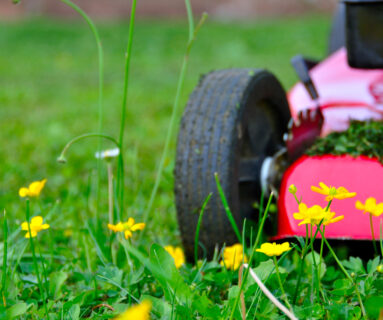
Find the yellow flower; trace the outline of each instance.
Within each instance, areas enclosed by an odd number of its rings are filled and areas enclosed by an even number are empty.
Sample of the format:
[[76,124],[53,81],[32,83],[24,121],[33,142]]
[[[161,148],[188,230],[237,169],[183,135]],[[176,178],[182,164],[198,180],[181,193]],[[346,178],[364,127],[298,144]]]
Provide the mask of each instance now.
[[313,191],[327,196],[325,201],[329,201],[334,199],[342,199],[351,198],[356,196],[356,192],[349,192],[346,188],[342,187],[336,188],[331,186],[329,187],[322,182],[319,183],[320,188],[319,188],[315,186],[311,186],[311,190]]
[[185,258],[183,250],[179,247],[175,247],[168,245],[170,246],[165,246],[164,249],[171,255],[174,260],[175,265],[177,269],[180,268],[184,263],[185,265]]
[[340,221],[344,219],[344,215],[339,216],[335,217],[335,215],[336,213],[331,211],[329,208],[328,211],[325,211],[325,207],[323,210],[324,215],[323,220],[323,225],[326,226],[332,223],[334,223]]
[[293,217],[297,220],[302,220],[298,225],[308,224],[317,225],[323,220],[323,225],[327,226],[328,225],[339,221],[343,219],[344,215],[335,217],[335,212],[329,211],[331,210],[326,211],[326,208],[323,208],[318,205],[315,205],[309,208],[308,208],[306,204],[302,203],[299,206],[299,213],[293,213]]
[[143,230],[145,227],[145,223],[137,223],[136,225],[134,218],[130,217],[127,222],[122,223],[122,221],[115,225],[109,224],[108,223],[108,228],[113,231],[116,232],[124,232],[124,235],[126,239],[128,239],[132,237],[132,233],[135,231],[139,230]]
[[233,246],[225,247],[223,254],[223,261],[220,262],[221,265],[226,267],[227,269],[236,270],[240,267],[240,266],[244,261],[245,263],[248,261],[246,256],[243,252],[243,248],[242,244],[237,243],[239,244],[234,244]]
[[149,320],[150,318],[149,314],[151,309],[151,302],[147,300],[146,300],[138,304],[133,306],[127,309],[125,312],[114,318],[114,320]]
[[28,188],[23,187],[19,189],[19,196],[22,197],[38,197],[44,187],[47,180],[48,179],[44,179],[40,181],[35,181],[30,184]]
[[[31,219],[30,227],[31,233],[32,238],[37,236],[37,233],[45,229],[47,229],[50,227],[49,224],[43,224],[43,218],[40,216],[36,216]],[[30,235],[28,229],[28,224],[27,222],[23,222],[21,225],[21,228],[23,231],[27,231],[25,238],[30,238]]]
[[303,220],[297,225],[308,224],[319,224],[320,222],[324,217],[324,210],[319,205],[315,205],[309,208],[308,208],[306,204],[302,203],[300,203],[298,209],[299,207],[299,212],[297,213],[293,213],[293,215],[294,219],[299,220]]
[[265,254],[268,256],[278,256],[287,251],[291,250],[291,248],[289,242],[285,242],[281,244],[276,244],[275,242],[273,243],[263,243],[259,249],[256,249],[257,252],[260,252]]
[[383,203],[379,203],[379,204],[376,203],[376,199],[372,197],[369,197],[365,202],[365,204],[364,204],[358,200],[355,205],[356,208],[363,211],[363,213],[366,213],[367,212],[377,217],[381,215],[383,212]]
[[297,191],[297,187],[293,184],[291,184],[288,189],[288,190],[291,194],[295,195]]
[[115,225],[111,224],[108,224],[108,228],[113,231],[116,232],[120,232],[124,231],[124,226],[122,222],[119,222],[119,223]]

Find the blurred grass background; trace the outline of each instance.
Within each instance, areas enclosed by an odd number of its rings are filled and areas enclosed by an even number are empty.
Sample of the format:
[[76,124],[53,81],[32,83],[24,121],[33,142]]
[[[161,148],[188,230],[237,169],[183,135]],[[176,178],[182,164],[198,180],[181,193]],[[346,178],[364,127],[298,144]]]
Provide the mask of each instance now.
[[[58,198],[61,203],[61,214],[55,217],[57,228],[66,228],[76,225],[80,213],[85,215],[89,214],[85,195],[96,169],[95,153],[97,140],[85,140],[73,146],[67,156],[68,162],[65,166],[57,163],[56,159],[67,141],[79,134],[97,131],[97,112],[98,82],[97,53],[93,37],[87,26],[80,21],[67,22],[42,19],[25,21],[0,23],[0,145],[2,150],[0,160],[0,208],[5,208],[11,218],[23,219],[23,209],[18,196],[18,189],[34,180],[47,178],[48,182],[41,198],[46,203],[54,203]],[[187,24],[180,21],[138,21],[135,30],[127,114],[125,167],[126,171],[126,214],[139,218],[146,206],[154,182],[155,172],[161,153],[168,125],[178,77],[187,38]],[[187,99],[201,75],[215,69],[249,67],[270,69],[279,79],[287,90],[297,81],[289,59],[300,52],[306,56],[320,59],[325,57],[331,17],[322,15],[295,18],[226,23],[208,21],[201,30],[192,50],[184,89],[182,93],[182,107],[186,104]],[[128,23],[98,23],[105,54],[104,132],[117,137],[120,121],[124,64],[124,55],[128,32]],[[178,234],[173,197],[173,167],[176,140],[174,136],[172,147],[152,214],[151,225],[147,234],[150,240],[165,243],[175,243]],[[107,221],[106,169],[104,165],[102,213]],[[104,143],[104,148],[113,146]]]

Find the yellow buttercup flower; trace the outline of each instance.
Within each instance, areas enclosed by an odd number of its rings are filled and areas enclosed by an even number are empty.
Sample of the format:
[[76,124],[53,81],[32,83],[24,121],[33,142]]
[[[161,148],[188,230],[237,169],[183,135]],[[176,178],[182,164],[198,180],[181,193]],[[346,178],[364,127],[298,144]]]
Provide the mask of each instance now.
[[134,218],[130,217],[127,222],[119,222],[119,223],[115,225],[112,224],[108,224],[108,228],[113,231],[116,232],[124,232],[124,235],[126,239],[128,239],[132,237],[133,233],[134,232],[138,230],[143,230],[145,227],[145,223],[135,223],[135,222]]
[[308,224],[319,224],[320,222],[324,217],[324,210],[319,205],[315,205],[309,208],[308,208],[306,204],[302,203],[300,203],[298,209],[299,207],[299,212],[297,213],[293,213],[293,215],[294,219],[299,220],[303,220],[297,225]]
[[180,268],[184,263],[185,265],[185,258],[183,250],[179,247],[175,247],[168,245],[170,246],[165,246],[164,249],[171,255],[174,260],[175,265],[177,269]]
[[324,214],[323,221],[323,225],[326,226],[333,223],[340,221],[344,219],[344,215],[342,215],[335,217],[336,213],[331,211],[330,209],[327,211],[326,212],[324,208],[323,210]]
[[117,223],[116,225],[110,224],[108,224],[108,228],[113,231],[116,232],[120,232],[124,231],[124,226],[122,222]]
[[242,244],[237,243],[232,246],[225,247],[223,254],[223,261],[220,262],[221,265],[226,267],[227,269],[236,270],[240,267],[243,262],[245,263],[248,261],[246,256],[243,252],[243,248]]
[[274,242],[275,243],[263,243],[259,249],[256,249],[257,252],[260,252],[265,254],[268,256],[278,256],[285,252],[290,250],[292,249],[290,246],[289,242],[285,242],[281,244],[278,244]]
[[28,188],[23,187],[19,189],[19,196],[22,197],[38,197],[44,187],[47,180],[48,179],[44,179],[40,181],[35,181],[30,184]]
[[355,207],[358,209],[363,211],[363,213],[366,213],[367,212],[377,217],[381,215],[383,212],[383,203],[381,203],[377,204],[376,199],[373,197],[369,197],[365,202],[365,204],[364,204],[358,200],[357,202],[356,200]]
[[[37,236],[38,232],[49,228],[50,227],[49,224],[43,224],[43,219],[41,216],[37,216],[32,218],[30,224],[31,236],[32,238]],[[24,231],[27,231],[26,235],[25,233],[25,238],[30,238],[30,235],[28,229],[28,224],[27,222],[23,222],[21,225],[21,229]]]
[[349,192],[346,188],[342,187],[336,188],[332,186],[328,187],[327,185],[322,182],[319,183],[320,188],[315,186],[311,186],[312,191],[328,196],[325,198],[327,202],[328,201],[335,199],[342,199],[351,198],[356,196],[356,192]]
[[138,304],[133,306],[127,309],[125,312],[114,318],[114,320],[147,320],[151,319],[149,314],[151,309],[151,302],[147,300],[146,300]]
[[343,219],[344,215],[335,217],[335,212],[329,211],[331,210],[326,211],[326,208],[323,208],[318,205],[315,205],[309,208],[308,208],[306,204],[302,203],[299,206],[299,213],[293,213],[294,219],[299,220],[303,220],[297,225],[309,224],[314,225],[318,225],[323,219],[323,225],[327,226],[328,225],[339,221]]

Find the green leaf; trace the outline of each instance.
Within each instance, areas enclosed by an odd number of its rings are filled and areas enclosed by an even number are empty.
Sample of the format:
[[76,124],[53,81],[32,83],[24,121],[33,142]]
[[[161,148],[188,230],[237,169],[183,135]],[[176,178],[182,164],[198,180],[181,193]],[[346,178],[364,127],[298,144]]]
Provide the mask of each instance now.
[[147,295],[143,295],[140,300],[149,300],[152,304],[152,311],[157,314],[161,315],[161,319],[165,320],[166,319],[171,319],[171,316],[172,308],[171,304],[164,300]]
[[375,296],[368,298],[365,303],[365,306],[368,316],[373,319],[378,319],[380,313],[383,309],[383,296]]
[[60,292],[62,285],[64,284],[68,277],[68,275],[66,272],[60,271],[58,272],[54,272],[50,274],[49,279],[49,289],[50,295],[56,299],[58,296]]
[[357,274],[365,274],[366,272],[366,271],[363,265],[363,261],[359,258],[354,257],[350,257],[349,260],[346,260],[342,261],[343,266],[347,269],[352,272],[354,272]]
[[7,319],[12,319],[16,317],[20,316],[26,313],[28,308],[26,303],[22,302],[23,303],[18,303],[14,305],[6,310]]
[[80,319],[80,306],[77,304],[76,304],[72,306],[65,315],[65,320],[76,320]]
[[367,271],[369,275],[372,275],[375,271],[376,273],[376,269],[379,264],[380,260],[380,257],[378,256],[376,257],[374,258],[376,259],[370,260],[368,261],[367,266]]
[[361,319],[361,310],[359,306],[354,307],[354,306],[346,304],[347,303],[341,303],[339,304],[332,304],[327,306],[326,308],[331,316],[330,319],[333,320],[357,320]]
[[[176,267],[175,268],[174,260],[166,250],[161,246],[157,244],[152,244],[150,251],[150,262],[149,268],[153,274],[153,275],[160,284],[164,290],[166,299],[170,302],[172,301],[175,294],[177,299],[184,303],[191,299],[192,295],[193,295],[189,287],[187,286]],[[152,265],[155,268],[150,268]]]
[[353,285],[351,281],[347,279],[337,279],[334,283],[334,287],[335,289],[330,292],[335,295],[340,296],[350,295],[354,290]]

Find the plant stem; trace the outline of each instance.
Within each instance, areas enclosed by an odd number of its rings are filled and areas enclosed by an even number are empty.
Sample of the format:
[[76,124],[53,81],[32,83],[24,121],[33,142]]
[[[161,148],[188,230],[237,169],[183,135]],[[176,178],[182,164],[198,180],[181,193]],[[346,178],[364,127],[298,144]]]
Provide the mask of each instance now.
[[113,215],[113,170],[111,161],[107,161],[108,182],[108,210],[109,224],[113,224],[114,220]]
[[276,273],[280,287],[282,294],[282,296],[286,304],[291,311],[293,309],[288,301],[287,297],[284,290],[282,282],[280,277],[278,265],[277,261],[276,256],[273,256],[273,259],[275,266]]
[[6,307],[6,293],[7,295],[6,286],[7,267],[8,243],[8,231],[7,218],[5,208],[4,210],[3,231],[4,239],[3,256],[2,277],[2,286],[1,290],[2,294],[3,306]]
[[62,163],[66,163],[65,155],[69,148],[75,143],[83,139],[87,138],[96,137],[103,138],[112,142],[120,149],[120,146],[118,142],[112,137],[108,135],[96,133],[88,133],[77,136],[69,141],[65,146],[61,152],[60,155],[57,159],[58,162]]
[[47,319],[49,319],[49,316],[46,304],[44,292],[45,291],[43,288],[40,275],[36,257],[35,252],[34,244],[31,232],[30,223],[30,203],[28,198],[26,201],[26,222],[27,220],[29,238],[32,254],[33,259],[34,267],[36,271],[36,275],[38,282],[40,293],[42,297],[44,307]]
[[376,256],[378,255],[377,250],[375,239],[374,232],[373,223],[373,219],[372,219],[373,217],[371,213],[369,213],[369,217],[370,223],[371,232],[373,243],[373,244],[375,255]]
[[128,36],[128,41],[125,56],[125,71],[124,76],[123,97],[122,102],[121,117],[119,138],[120,152],[118,165],[117,176],[117,193],[118,195],[120,212],[123,213],[124,205],[123,201],[124,197],[124,165],[123,161],[124,141],[124,135],[126,118],[127,98],[128,94],[129,78],[130,64],[132,48],[134,30],[135,18],[136,4],[136,0],[132,1],[131,9],[129,29]]
[[200,229],[202,221],[202,219],[205,208],[207,205],[212,195],[212,193],[210,193],[206,198],[201,208],[198,221],[197,224],[195,236],[194,249],[194,254],[195,262],[197,265],[198,257],[198,253],[199,235]]
[[[207,18],[207,14],[203,14],[197,26],[194,30],[190,27],[190,25],[193,25],[193,22],[189,20],[189,41],[188,41],[185,55],[184,56],[180,73],[178,81],[176,93],[175,97],[170,121],[166,137],[164,146],[157,171],[155,181],[150,197],[148,204],[143,215],[143,220],[146,224],[148,222],[148,218],[152,208],[158,189],[161,180],[162,174],[173,134],[175,127],[176,117],[178,113],[180,96],[183,88],[188,64],[189,54],[195,39],[200,28],[203,24]],[[189,0],[185,0],[186,7],[188,14],[188,18],[191,19],[193,18],[190,5]],[[140,240],[147,228],[145,228],[140,234]]]
[[47,285],[48,285],[48,279],[46,269],[44,263],[43,254],[42,256],[41,249],[38,241],[36,246],[39,254],[40,260],[42,267],[43,271],[44,283],[45,285],[43,286],[46,294],[47,300],[49,297],[49,293]]
[[322,230],[320,230],[321,233],[326,245],[336,261],[340,268],[347,278],[349,280],[355,285],[355,289],[357,296],[361,309],[363,316],[366,317],[366,314],[364,306],[356,283],[354,282],[352,278],[345,269],[342,264],[339,260],[335,253],[322,232]]
[[306,223],[306,232],[305,245],[303,249],[302,250],[301,257],[300,261],[299,266],[298,278],[296,287],[295,292],[293,298],[293,304],[296,304],[296,300],[298,295],[300,285],[303,271],[304,260],[308,251],[308,243],[309,233],[308,226]]
[[[104,63],[103,50],[101,40],[97,29],[95,25],[89,16],[79,7],[75,4],[69,0],[60,0],[64,3],[73,9],[82,16],[90,28],[93,34],[96,41],[97,48],[98,54],[98,64],[99,80],[98,113],[98,121],[99,119],[98,128],[98,133],[101,134],[103,127],[103,97],[104,75]],[[101,159],[97,159],[97,172],[96,195],[97,199],[96,204],[96,215],[98,216],[100,193],[101,166]],[[101,139],[98,140],[98,151],[102,150],[101,149]]]
[[[324,240],[322,236],[321,240],[320,253],[319,257],[318,274],[318,281],[320,278],[321,271],[321,267],[323,252]],[[325,236],[325,227],[323,224],[323,233]]]
[[[264,224],[268,214],[269,208],[271,204],[273,196],[273,192],[271,192],[269,199],[263,214],[262,220],[260,224],[258,229],[258,233],[254,244],[250,258],[248,262],[248,266],[252,266],[251,265],[255,256],[256,249],[258,245],[258,243],[260,239]],[[242,279],[242,283],[239,289],[239,293],[238,293],[230,314],[229,320],[232,320],[234,316],[235,311],[239,302],[241,293],[246,282],[248,276],[251,269],[246,267],[246,269],[244,275]]]

